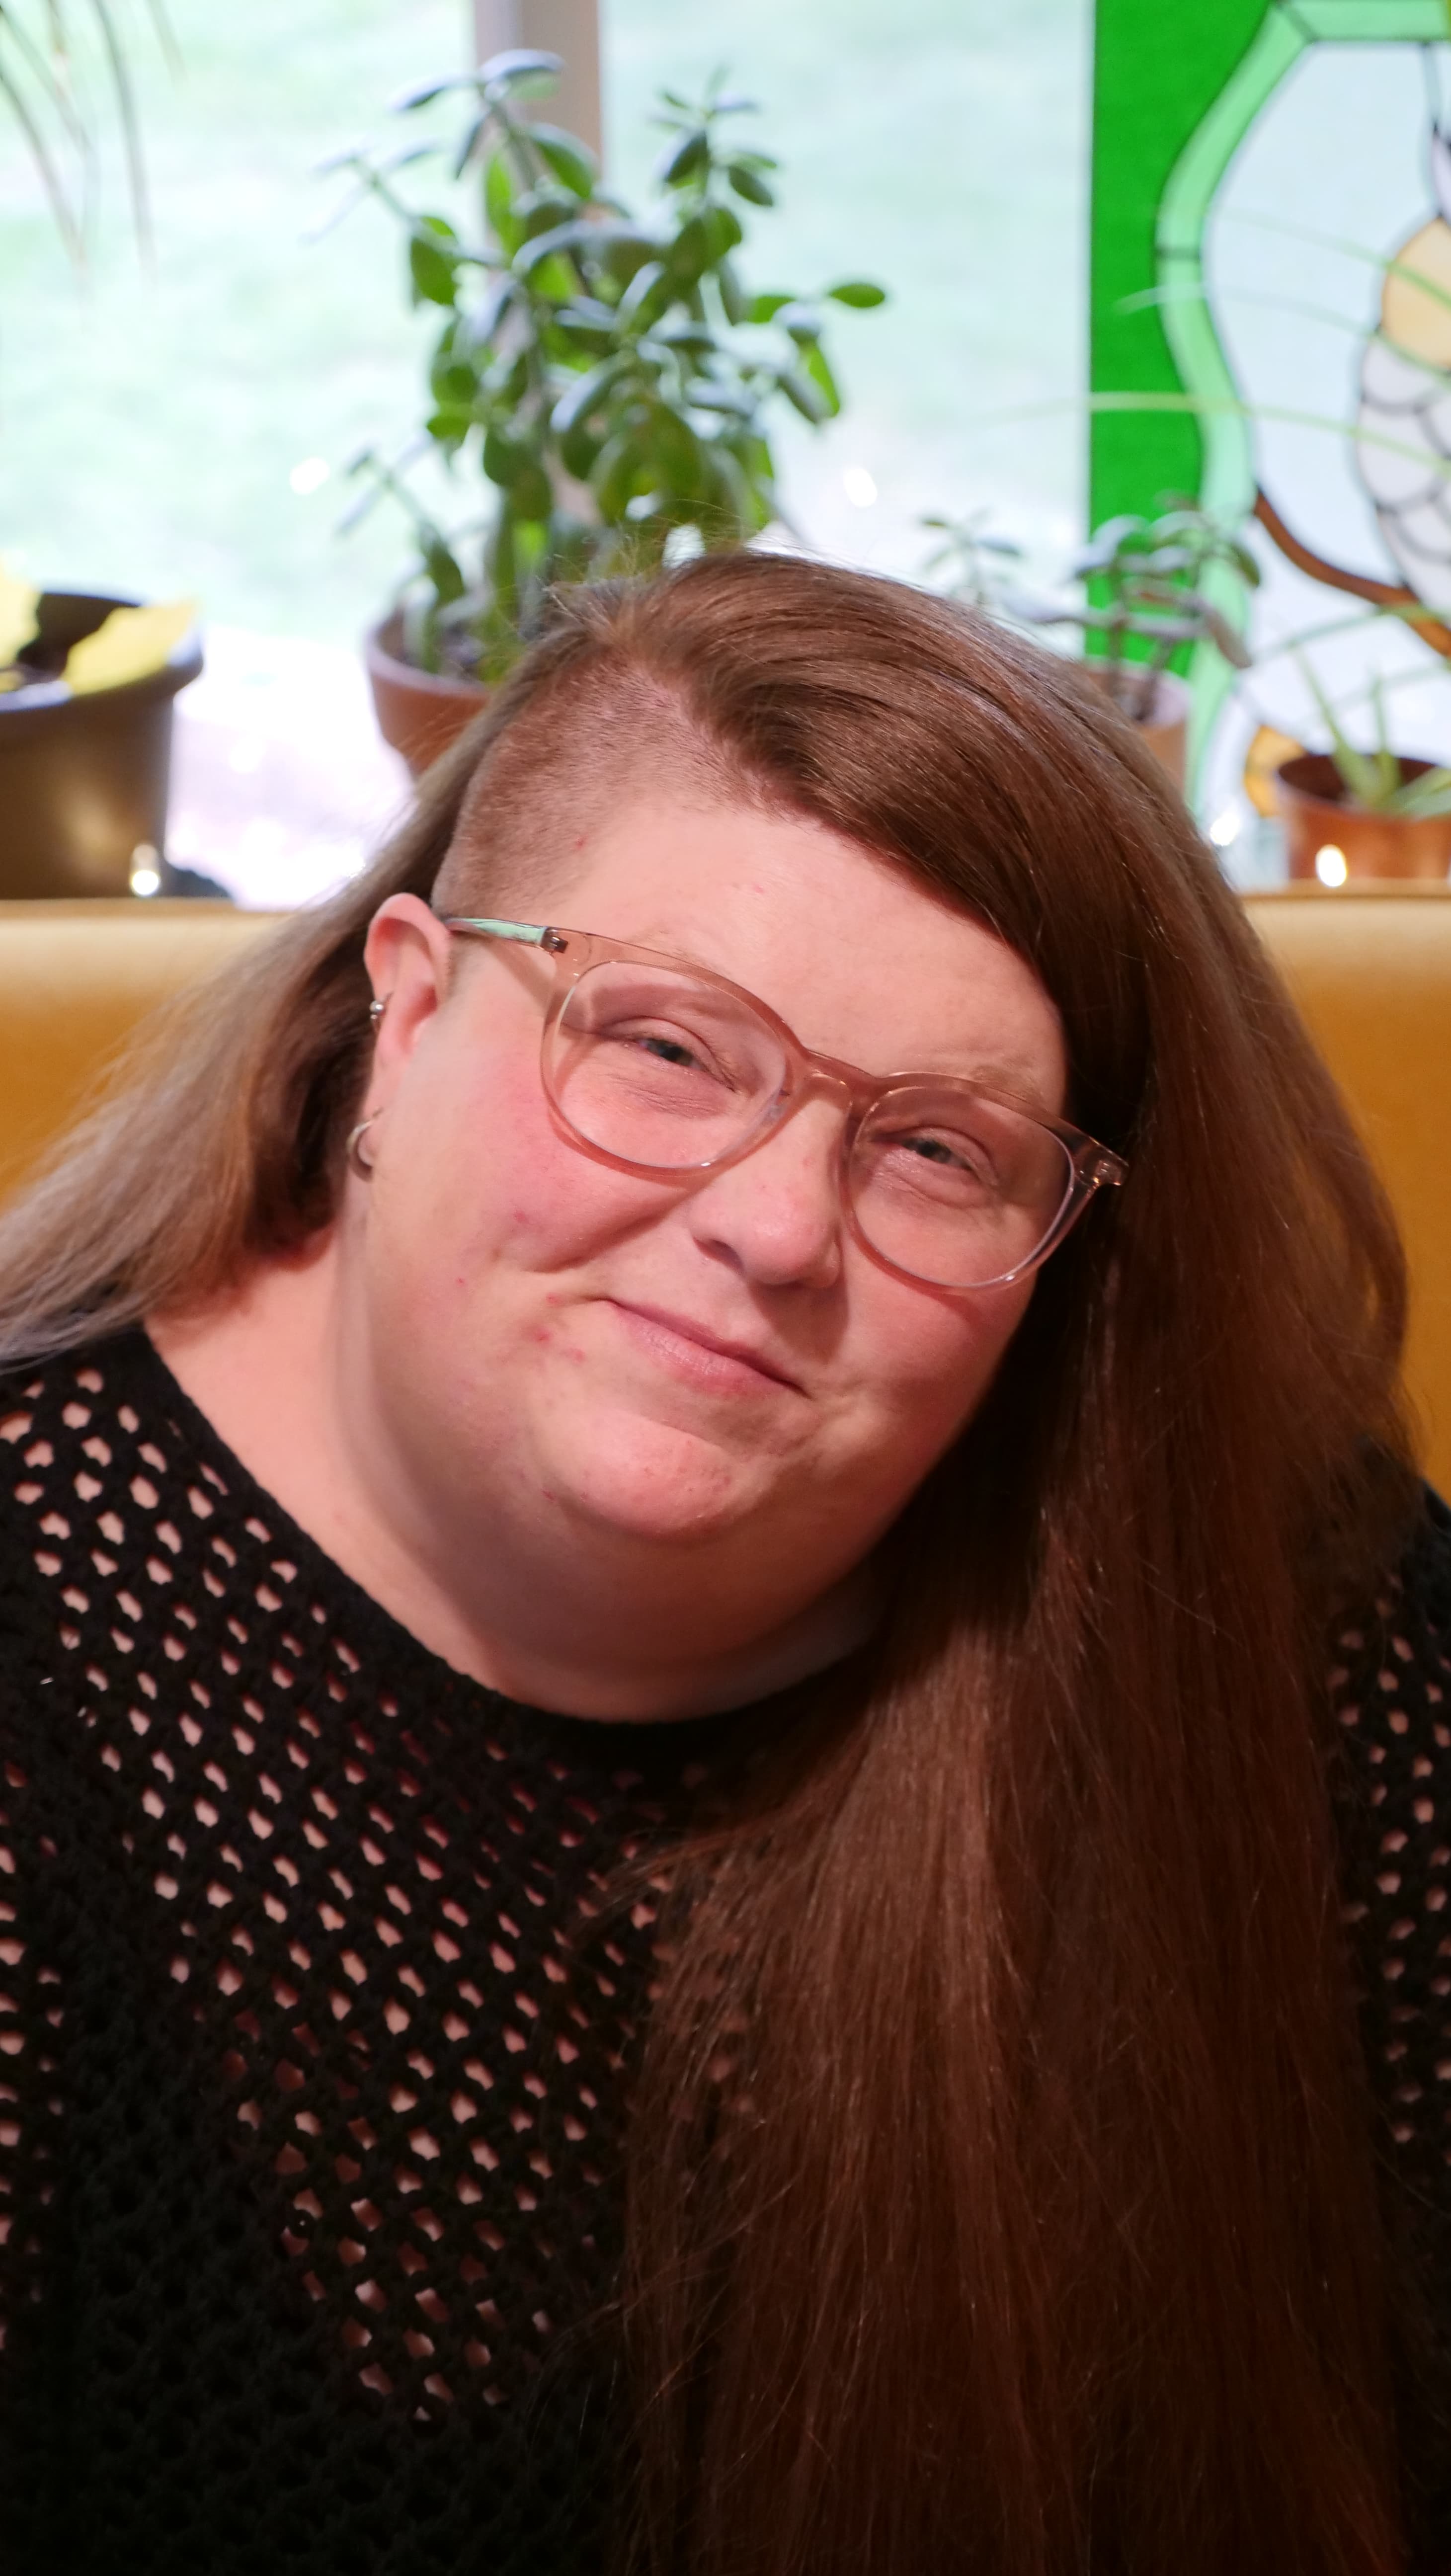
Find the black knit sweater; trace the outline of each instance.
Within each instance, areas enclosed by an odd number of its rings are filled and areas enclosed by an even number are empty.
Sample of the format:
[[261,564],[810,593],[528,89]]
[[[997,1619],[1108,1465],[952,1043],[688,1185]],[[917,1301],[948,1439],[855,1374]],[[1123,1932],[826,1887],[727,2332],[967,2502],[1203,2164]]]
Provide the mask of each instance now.
[[[0,1382],[0,2569],[29,2576],[585,2576],[607,2560],[621,2438],[608,2310],[619,2245],[623,2095],[652,1970],[651,1906],[607,1907],[622,1862],[680,1830],[700,1779],[730,1748],[732,1720],[648,1726],[569,1721],[514,1706],[447,1669],[364,1596],[245,1474],[140,1336],[126,1336]],[[1367,2054],[1384,2109],[1384,2149],[1437,2313],[1451,2325],[1451,1923],[1451,1524],[1436,1511],[1372,1617],[1340,1638],[1334,1690],[1356,1762],[1346,1890],[1365,1968]],[[1427,2534],[1434,2566],[1451,2553],[1451,2520]]]

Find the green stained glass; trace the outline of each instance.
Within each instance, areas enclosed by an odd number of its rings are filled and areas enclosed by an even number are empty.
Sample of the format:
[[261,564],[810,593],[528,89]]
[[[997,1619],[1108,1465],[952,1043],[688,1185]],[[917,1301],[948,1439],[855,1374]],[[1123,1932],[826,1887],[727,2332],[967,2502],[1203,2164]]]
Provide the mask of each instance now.
[[[1093,524],[1124,511],[1150,511],[1165,492],[1197,492],[1206,504],[1237,520],[1247,518],[1256,500],[1259,421],[1252,391],[1237,381],[1205,283],[1206,229],[1235,156],[1310,49],[1323,45],[1443,46],[1451,30],[1446,0],[1198,0],[1192,9],[1167,8],[1164,0],[1097,0],[1091,273],[1090,511]],[[1197,745],[1202,749],[1235,677],[1213,653],[1200,647],[1194,668]],[[1395,244],[1370,245],[1369,259],[1392,257]]]

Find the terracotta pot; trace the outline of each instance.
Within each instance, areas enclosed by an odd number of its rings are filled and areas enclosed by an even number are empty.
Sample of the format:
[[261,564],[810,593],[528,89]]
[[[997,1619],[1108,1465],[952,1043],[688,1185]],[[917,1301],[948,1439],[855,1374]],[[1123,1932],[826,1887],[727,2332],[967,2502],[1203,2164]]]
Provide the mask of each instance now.
[[[1148,716],[1132,719],[1141,740],[1169,775],[1181,795],[1185,792],[1187,773],[1187,733],[1193,697],[1186,683],[1173,674],[1159,674]],[[1084,661],[1083,667],[1094,685],[1105,695],[1111,695],[1105,662],[1097,658]]]
[[[1276,799],[1285,825],[1289,878],[1316,881],[1316,856],[1327,846],[1342,852],[1348,878],[1445,880],[1451,867],[1451,814],[1417,819],[1365,812],[1346,803],[1338,771],[1329,755],[1303,754],[1284,763],[1275,774]],[[1402,759],[1402,777],[1408,780],[1424,774],[1436,764],[1420,759]]]
[[394,612],[364,638],[364,656],[379,730],[386,742],[401,754],[414,778],[421,776],[452,744],[489,702],[491,691],[479,683],[419,670],[402,658],[402,614]]
[[[20,692],[0,693],[0,899],[129,897],[135,852],[143,843],[164,859],[174,696],[200,673],[203,655],[194,631],[182,639],[161,669],[124,685],[71,696],[57,677]],[[47,591],[38,604],[38,637],[21,658],[58,673],[70,646],[98,629],[113,609],[137,602],[99,595]]]

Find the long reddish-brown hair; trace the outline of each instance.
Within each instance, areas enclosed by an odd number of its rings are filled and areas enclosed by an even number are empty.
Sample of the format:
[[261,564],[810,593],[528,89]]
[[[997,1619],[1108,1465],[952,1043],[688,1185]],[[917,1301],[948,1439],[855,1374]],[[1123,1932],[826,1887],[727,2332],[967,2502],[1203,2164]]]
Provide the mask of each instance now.
[[667,1872],[661,1973],[634,2111],[623,2319],[638,2417],[637,2558],[655,2576],[1228,2576],[1388,2576],[1399,2554],[1387,2311],[1366,2100],[1338,1928],[1321,1675],[1332,1604],[1376,1579],[1409,1491],[1394,1391],[1404,1289],[1393,1229],[1334,1091],[1187,814],[1126,727],[1051,656],[912,589],[785,558],[709,559],[645,588],[575,593],[372,874],[183,1014],[146,1071],[0,1227],[0,1339],[31,1352],[159,1307],[196,1304],[329,1221],[366,1051],[362,935],[379,899],[401,887],[496,911],[594,782],[686,745],[716,786],[816,818],[974,912],[1032,964],[1064,1019],[1076,1120],[1130,1159],[1131,1177],[1049,1263],[988,1400],[894,1534],[884,1624],[867,1650],[781,1705],[781,1748]]

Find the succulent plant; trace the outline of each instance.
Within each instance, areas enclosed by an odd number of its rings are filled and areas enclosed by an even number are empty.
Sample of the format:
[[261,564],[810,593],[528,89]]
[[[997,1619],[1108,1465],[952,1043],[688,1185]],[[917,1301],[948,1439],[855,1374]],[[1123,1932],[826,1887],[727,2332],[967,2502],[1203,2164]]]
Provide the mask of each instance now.
[[[556,56],[513,50],[468,73],[423,85],[397,104],[410,120],[445,97],[459,101],[464,122],[447,164],[462,206],[424,212],[403,197],[399,173],[441,149],[432,143],[338,156],[360,195],[380,198],[404,226],[411,297],[443,316],[428,365],[429,410],[420,435],[399,460],[368,447],[352,464],[368,487],[352,518],[387,493],[411,516],[418,556],[402,592],[406,654],[418,665],[495,681],[512,665],[551,587],[745,543],[782,517],[770,434],[784,404],[816,426],[840,410],[840,393],[824,344],[824,301],[863,309],[885,301],[881,287],[847,279],[816,298],[748,291],[737,269],[747,211],[774,203],[772,157],[740,141],[738,121],[752,106],[714,81],[699,103],[663,92],[660,121],[668,133],[649,213],[637,218],[604,188],[585,144],[526,113],[527,97],[561,68]],[[448,529],[412,488],[409,469],[429,450],[483,485],[482,506]]]

